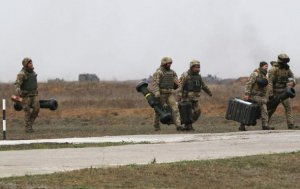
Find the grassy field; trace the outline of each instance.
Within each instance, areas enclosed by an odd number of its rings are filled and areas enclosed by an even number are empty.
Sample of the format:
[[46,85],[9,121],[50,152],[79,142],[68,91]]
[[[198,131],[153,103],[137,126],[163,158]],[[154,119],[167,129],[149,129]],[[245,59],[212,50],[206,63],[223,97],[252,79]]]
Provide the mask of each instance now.
[[[300,188],[300,173],[299,169],[300,163],[300,153],[267,155],[219,160],[198,161],[167,164],[155,164],[155,159],[152,164],[142,166],[132,165],[114,168],[100,169],[91,168],[77,171],[47,175],[18,177],[14,178],[0,179],[0,188],[7,189],[14,189],[41,188],[39,189],[58,188],[135,188],[273,188]],[[24,113],[14,111],[10,100],[7,105],[7,140],[76,137],[90,137],[112,135],[161,134],[178,133],[173,125],[163,125],[161,131],[157,132],[152,128],[153,111],[148,105],[143,96],[135,91],[135,83],[129,82],[111,82],[89,83],[65,82],[61,83],[39,83],[39,95],[41,99],[56,98],[59,103],[58,111],[42,110],[34,126],[35,133],[31,134],[24,133],[23,119]],[[204,94],[200,99],[203,108],[201,117],[194,125],[195,133],[217,133],[238,131],[238,122],[224,120],[228,99],[234,97],[242,97],[243,93],[244,83],[235,81],[226,85],[222,84],[208,84],[213,93],[213,99]],[[282,107],[280,107],[270,123],[278,129],[286,129],[286,123]],[[86,147],[81,145],[47,145],[38,145],[20,146],[16,148],[23,149],[31,148]],[[14,93],[14,88],[12,84],[0,84],[1,89],[0,96],[9,99],[10,95]],[[300,97],[296,96],[293,100],[296,125],[300,123]],[[251,130],[261,130],[259,121],[257,126],[247,128]],[[1,147],[2,150],[13,150],[8,147]],[[295,91],[299,91],[300,87],[298,85]],[[2,132],[0,132],[0,138],[2,138]]]
[[228,159],[199,161],[182,162],[166,164],[155,164],[154,160],[152,164],[144,165],[132,165],[113,168],[98,169],[92,168],[69,172],[35,176],[14,177],[10,178],[0,179],[0,188],[5,189],[27,189],[31,188],[48,189],[88,189],[111,188],[151,189],[158,188],[186,188],[190,189],[207,188],[213,189],[226,188],[248,188],[255,189],[268,188],[272,189],[291,188],[299,188],[300,184],[300,152],[295,153],[266,155],[261,155]]
[[[39,83],[39,95],[40,99],[46,99],[53,98],[57,99],[59,103],[59,107],[57,111],[51,111],[43,108],[34,126],[36,132],[32,134],[28,134],[24,132],[24,124],[23,120],[24,112],[15,112],[12,106],[12,102],[8,101],[7,108],[7,139],[28,139],[51,138],[100,136],[109,135],[146,134],[161,133],[165,134],[172,133],[177,133],[173,124],[169,126],[163,125],[161,131],[155,132],[152,126],[153,112],[142,95],[136,92],[135,87],[135,83],[131,82],[103,82],[97,83],[83,83],[73,82],[51,83]],[[202,113],[201,117],[194,125],[196,132],[202,133],[227,132],[237,131],[238,125],[236,122],[228,121],[224,119],[229,98],[243,96],[244,82],[237,81],[233,81],[225,85],[221,83],[217,84],[208,84],[213,93],[212,99],[205,94],[203,94],[200,99],[202,106]],[[286,125],[282,106],[280,106],[274,116],[271,123],[277,129],[286,129]],[[0,96],[9,99],[10,95],[14,93],[14,85],[5,83],[7,84],[0,84],[1,89]],[[300,97],[293,98],[295,119],[299,125],[300,105]],[[257,126],[249,128],[249,130],[256,130],[260,129],[260,122]],[[300,90],[300,86],[296,86],[296,91]],[[0,136],[2,139],[2,132],[0,132]]]

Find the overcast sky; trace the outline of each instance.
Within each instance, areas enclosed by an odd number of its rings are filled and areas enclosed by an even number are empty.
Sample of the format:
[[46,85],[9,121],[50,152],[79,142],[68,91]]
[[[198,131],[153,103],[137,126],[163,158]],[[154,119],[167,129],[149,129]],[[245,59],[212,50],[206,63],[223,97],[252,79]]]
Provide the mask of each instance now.
[[300,77],[300,1],[293,0],[174,0],[0,0],[0,82],[12,82],[22,67],[21,62],[24,57],[31,57],[40,81],[57,78],[62,78],[66,80],[77,80],[80,73],[95,73],[103,80],[124,80],[145,78],[152,74],[159,65],[162,57],[169,56],[173,58],[173,63],[172,67],[179,75],[188,69],[189,62],[193,59],[198,59],[201,63],[201,71],[202,75],[212,74],[222,78],[234,78],[242,76],[248,76],[253,69],[257,67],[260,61],[267,61],[276,60],[279,53],[287,53],[291,59],[290,65],[295,75]]

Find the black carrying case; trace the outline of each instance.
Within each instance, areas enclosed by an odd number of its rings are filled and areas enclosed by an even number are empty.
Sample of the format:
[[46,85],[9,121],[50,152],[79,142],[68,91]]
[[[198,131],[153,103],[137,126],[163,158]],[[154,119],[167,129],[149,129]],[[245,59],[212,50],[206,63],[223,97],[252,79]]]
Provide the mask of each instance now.
[[237,98],[232,98],[234,99],[230,99],[228,103],[228,107],[225,118],[228,120],[232,120],[248,126],[252,126],[256,125],[256,121],[259,117],[260,119],[260,108],[258,104],[242,100]]

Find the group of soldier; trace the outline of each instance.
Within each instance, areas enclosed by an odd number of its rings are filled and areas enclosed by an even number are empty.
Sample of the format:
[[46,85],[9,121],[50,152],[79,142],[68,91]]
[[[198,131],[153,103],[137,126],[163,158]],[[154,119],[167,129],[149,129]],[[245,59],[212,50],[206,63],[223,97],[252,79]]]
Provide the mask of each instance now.
[[[271,61],[272,68],[268,71],[268,63],[263,61],[259,63],[259,68],[255,69],[250,76],[246,86],[244,99],[248,101],[250,100],[254,101],[259,104],[261,110],[261,114],[262,130],[272,130],[275,128],[269,125],[270,118],[276,110],[277,106],[267,109],[267,102],[277,97],[287,90],[287,88],[292,88],[296,85],[296,81],[294,75],[289,66],[290,59],[287,54],[279,54],[277,60],[278,61]],[[294,121],[291,102],[289,97],[281,102],[284,106],[288,129],[296,129],[299,127],[294,125]],[[245,131],[246,129],[245,125],[241,124],[238,130]],[[267,82],[262,82],[265,80]]]
[[[207,85],[204,83],[200,74],[200,62],[197,60],[192,60],[190,63],[189,70],[185,72],[181,75],[179,80],[175,71],[171,69],[172,61],[171,57],[164,57],[161,61],[161,65],[156,71],[153,75],[152,90],[156,98],[158,98],[162,105],[168,105],[172,110],[172,115],[173,121],[178,131],[190,130],[194,130],[194,129],[191,123],[182,126],[178,106],[178,101],[187,101],[191,102],[192,106],[192,123],[198,120],[201,114],[201,105],[199,101],[201,90],[205,91],[209,96],[213,96],[211,92]],[[154,127],[156,131],[160,130],[160,124],[159,115],[156,111],[154,121]],[[175,98],[175,93],[178,93],[179,99]]]
[[[172,118],[177,130],[180,131],[185,131],[194,130],[192,124],[197,121],[201,114],[201,106],[199,99],[202,90],[212,98],[212,93],[208,86],[204,83],[200,74],[200,62],[197,60],[192,60],[187,71],[183,73],[179,79],[175,71],[171,69],[172,59],[169,57],[162,58],[160,66],[153,75],[152,90],[155,97],[159,100],[162,105],[166,105],[170,107],[172,111]],[[281,94],[288,87],[294,87],[296,83],[295,77],[288,64],[291,59],[285,54],[280,54],[277,61],[271,61],[272,68],[268,71],[268,62],[260,62],[259,68],[255,69],[250,76],[245,88],[245,93],[244,100],[250,101],[251,100],[259,104],[261,111],[262,130],[267,130],[274,129],[274,127],[269,126],[269,121],[276,108],[276,107],[268,111],[266,105],[269,100]],[[40,107],[38,97],[38,92],[37,75],[34,70],[33,63],[30,58],[24,58],[22,62],[23,67],[17,76],[15,84],[16,90],[16,100],[21,102],[25,113],[25,131],[29,133],[34,132],[32,126],[39,113]],[[182,102],[187,101],[191,103],[192,107],[192,122],[184,125],[181,124],[180,114],[178,106],[178,102]],[[290,98],[281,102],[285,109],[288,129],[293,129],[295,128]],[[153,125],[156,131],[160,130],[160,121],[158,113],[155,113]],[[239,130],[244,131],[246,130],[245,125],[240,125]],[[267,81],[267,85],[262,85],[260,84],[263,79]]]
[[[158,99],[162,105],[168,105],[172,110],[172,115],[173,121],[178,131],[184,131],[195,130],[191,124],[197,121],[201,114],[201,105],[199,101],[200,94],[202,90],[210,96],[212,96],[212,92],[205,83],[204,83],[200,74],[200,62],[197,60],[191,60],[188,71],[184,72],[178,80],[176,72],[171,69],[172,59],[169,57],[162,58],[160,66],[153,75],[152,91],[157,99]],[[259,68],[255,69],[249,78],[246,84],[244,100],[257,103],[260,107],[261,112],[262,130],[273,130],[274,127],[269,126],[269,121],[278,106],[272,108],[272,109],[267,110],[267,102],[275,98],[283,92],[289,87],[291,88],[296,85],[295,77],[288,64],[290,60],[287,54],[279,54],[277,61],[271,61],[272,68],[268,71],[268,63],[263,61],[259,63]],[[178,102],[187,101],[192,104],[192,123],[181,125],[181,121],[178,106]],[[281,102],[285,109],[288,129],[293,129],[298,128],[294,123],[291,102],[289,98]],[[155,112],[154,124],[153,125],[156,131],[160,129],[159,113]],[[242,123],[239,128],[240,131],[246,131],[246,126]],[[179,95],[179,99],[175,97]]]

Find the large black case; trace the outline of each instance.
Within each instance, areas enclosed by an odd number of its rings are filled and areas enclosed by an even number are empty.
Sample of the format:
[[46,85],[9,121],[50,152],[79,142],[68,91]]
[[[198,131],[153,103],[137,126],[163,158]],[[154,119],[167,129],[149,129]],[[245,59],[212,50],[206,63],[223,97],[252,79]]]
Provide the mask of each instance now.
[[236,98],[232,99],[230,99],[228,103],[228,107],[225,118],[228,120],[233,120],[245,125],[249,126],[253,125],[252,126],[256,125],[256,121],[260,116],[260,108],[258,104],[249,102]]

